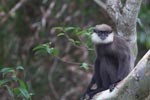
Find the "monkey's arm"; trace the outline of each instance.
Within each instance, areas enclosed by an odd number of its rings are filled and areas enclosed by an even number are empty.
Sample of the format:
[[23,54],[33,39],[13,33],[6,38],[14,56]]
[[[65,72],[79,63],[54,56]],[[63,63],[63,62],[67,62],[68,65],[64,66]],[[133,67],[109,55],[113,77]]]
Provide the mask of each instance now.
[[111,85],[110,85],[109,89],[111,90],[109,91],[113,91],[113,90],[117,84],[119,82],[125,78],[128,74],[130,70],[130,56],[127,52],[126,54],[119,54],[122,56],[118,57],[119,59],[118,58],[119,63],[118,61],[118,67],[117,78],[115,82]]
[[[93,91],[91,88],[96,82],[96,81],[95,77],[96,79],[95,75],[96,74],[94,74],[89,85],[88,86],[85,92],[81,98],[81,100],[85,100],[87,99],[87,98],[87,94],[89,99],[92,97],[91,94]],[[85,98],[86,98],[86,99],[85,99]]]
[[99,73],[98,74],[96,70],[98,70],[100,63],[99,65],[100,61],[99,58],[96,58],[94,65],[94,71],[95,69],[93,76],[89,85],[87,89],[86,93],[88,93],[93,90],[91,88],[95,83],[96,85],[96,78]]
[[125,54],[124,53],[120,59],[119,60],[118,74],[117,72],[118,75],[117,76],[118,81],[120,81],[125,78],[128,74],[130,70],[130,66],[131,68],[130,63],[130,54],[128,53]]
[[[88,95],[90,99],[93,95],[92,96],[93,92],[94,90],[95,92],[95,89],[91,89],[94,84],[98,85],[96,83],[96,78],[99,73],[96,72],[99,71],[96,69],[98,69],[100,64],[100,61],[97,57],[94,64],[94,70],[95,70],[92,78],[90,83],[87,88],[86,92],[84,93],[82,98],[84,99],[86,96],[87,95]],[[98,87],[98,86],[97,85],[97,87]],[[96,71],[96,70],[97,70],[97,71]]]

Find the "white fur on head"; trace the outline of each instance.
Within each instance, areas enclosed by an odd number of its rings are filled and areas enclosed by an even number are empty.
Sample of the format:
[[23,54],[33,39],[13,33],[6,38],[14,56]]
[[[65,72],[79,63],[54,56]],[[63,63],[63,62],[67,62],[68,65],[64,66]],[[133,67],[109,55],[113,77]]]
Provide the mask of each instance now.
[[105,44],[113,42],[114,37],[114,33],[113,32],[109,34],[106,38],[106,39],[103,40],[95,33],[92,34],[91,37],[92,42],[96,44]]

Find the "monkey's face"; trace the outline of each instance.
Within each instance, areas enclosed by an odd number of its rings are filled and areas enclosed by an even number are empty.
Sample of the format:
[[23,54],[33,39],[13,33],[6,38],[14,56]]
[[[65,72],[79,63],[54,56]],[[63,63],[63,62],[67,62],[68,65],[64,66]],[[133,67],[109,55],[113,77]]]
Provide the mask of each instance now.
[[113,38],[114,36],[113,32],[108,30],[103,30],[95,29],[94,28],[93,33],[91,37],[92,41],[96,44],[105,44],[113,42]]

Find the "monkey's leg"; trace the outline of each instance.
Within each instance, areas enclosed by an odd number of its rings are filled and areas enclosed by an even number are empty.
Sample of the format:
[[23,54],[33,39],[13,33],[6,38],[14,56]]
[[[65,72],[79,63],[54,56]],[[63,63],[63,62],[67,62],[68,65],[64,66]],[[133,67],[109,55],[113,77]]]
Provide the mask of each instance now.
[[108,88],[99,88],[97,89],[96,89],[90,92],[89,95],[90,99],[96,94],[103,91],[107,89]]
[[[94,91],[93,89],[90,88],[96,83],[96,80],[95,80],[95,74],[93,76],[91,81],[85,93],[83,94],[83,96],[81,97],[81,100],[88,100],[88,99],[85,99],[87,94],[88,95],[88,98],[90,98],[90,92]],[[91,100],[89,99],[89,100]]]
[[117,75],[117,80],[116,78],[115,82],[112,82],[114,83],[109,86],[110,92],[112,92],[114,88],[115,88],[119,81],[120,82],[122,80],[128,75],[130,67],[130,60],[128,56],[126,55],[122,55],[122,56],[119,60],[119,65]]
[[102,85],[102,79],[101,81],[100,76],[96,76],[95,79],[96,77],[96,85],[97,85],[96,89],[90,91],[89,94],[90,98],[91,98],[97,93],[102,91],[106,89],[106,87],[105,89]]

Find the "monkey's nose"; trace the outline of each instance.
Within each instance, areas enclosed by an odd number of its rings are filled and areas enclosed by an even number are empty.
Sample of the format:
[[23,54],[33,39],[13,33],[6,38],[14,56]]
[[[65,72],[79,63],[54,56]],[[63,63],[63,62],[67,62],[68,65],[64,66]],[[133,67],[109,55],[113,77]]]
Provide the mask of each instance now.
[[107,38],[104,36],[99,37],[103,40],[105,40]]

